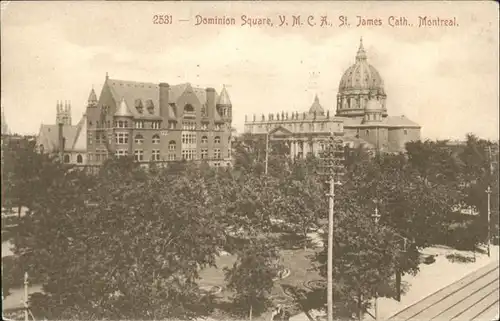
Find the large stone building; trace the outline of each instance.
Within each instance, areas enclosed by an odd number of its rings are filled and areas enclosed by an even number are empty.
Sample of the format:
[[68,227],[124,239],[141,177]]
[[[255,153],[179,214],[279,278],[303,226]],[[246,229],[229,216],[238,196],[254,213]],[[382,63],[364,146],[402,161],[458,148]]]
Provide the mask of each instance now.
[[325,112],[317,97],[307,113],[292,113],[290,118],[287,112],[275,115],[269,115],[267,119],[263,116],[259,119],[245,120],[245,132],[253,134],[269,134],[270,139],[285,139],[290,142],[290,151],[292,156],[305,155],[310,152],[316,153],[321,148],[321,143],[332,130],[336,131],[339,136],[342,132],[345,143],[351,146],[362,146],[379,152],[399,152],[404,151],[406,142],[419,140],[421,126],[404,116],[389,116],[386,105],[387,96],[384,87],[384,82],[378,71],[367,62],[367,56],[361,40],[354,64],[347,69],[342,77],[338,88],[335,117],[331,117],[328,111]]
[[86,115],[84,114],[76,125],[72,125],[71,110],[71,103],[67,102],[63,103],[58,101],[56,105],[56,115],[55,124],[46,125],[42,123],[36,141],[36,145],[39,152],[50,154],[58,154],[64,163],[80,165],[85,165],[87,162],[87,124]]
[[89,164],[101,164],[112,153],[119,157],[132,154],[137,162],[163,162],[185,160],[204,160],[215,166],[226,166],[231,158],[231,139],[232,105],[226,87],[219,94],[212,88],[205,89],[193,87],[189,83],[171,86],[165,83],[145,83],[110,79],[107,75],[98,100],[94,90],[91,91],[86,112],[87,118],[87,155]]

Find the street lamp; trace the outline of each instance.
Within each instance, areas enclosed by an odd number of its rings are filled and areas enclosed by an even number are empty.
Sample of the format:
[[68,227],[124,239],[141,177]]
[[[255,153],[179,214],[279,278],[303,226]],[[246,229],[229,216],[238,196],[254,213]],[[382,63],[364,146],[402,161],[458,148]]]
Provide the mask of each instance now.
[[343,140],[339,137],[332,133],[326,145],[326,149],[322,154],[322,165],[323,171],[321,174],[328,177],[329,191],[327,195],[329,198],[328,232],[328,244],[327,267],[327,321],[333,321],[333,228],[334,208],[335,186],[342,184],[338,181],[338,177],[342,175],[344,155]]

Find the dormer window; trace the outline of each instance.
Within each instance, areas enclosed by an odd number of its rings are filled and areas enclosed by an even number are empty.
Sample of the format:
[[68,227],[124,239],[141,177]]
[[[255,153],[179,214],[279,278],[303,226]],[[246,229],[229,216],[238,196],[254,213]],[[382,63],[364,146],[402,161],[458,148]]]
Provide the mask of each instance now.
[[141,99],[136,99],[135,102],[135,107],[138,112],[138,113],[142,114],[143,112],[143,105]]
[[189,114],[193,114],[195,112],[194,107],[190,104],[186,104],[184,108],[184,113]]
[[147,99],[149,100],[146,100],[146,107],[148,111],[150,114],[154,114],[154,105],[152,100],[151,99]]

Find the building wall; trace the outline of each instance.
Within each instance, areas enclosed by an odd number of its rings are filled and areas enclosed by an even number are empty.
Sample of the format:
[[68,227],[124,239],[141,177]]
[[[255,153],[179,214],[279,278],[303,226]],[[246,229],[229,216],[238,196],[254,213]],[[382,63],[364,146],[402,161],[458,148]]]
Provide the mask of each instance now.
[[[94,133],[88,143],[88,148],[90,163],[97,164],[103,161],[103,157],[95,157],[99,151],[108,150],[105,143],[97,143],[95,137],[100,132],[105,133],[108,138],[110,133],[112,138],[109,142],[110,153],[114,153],[118,149],[126,149],[129,156],[133,156],[136,150],[143,150],[143,162],[149,162],[152,158],[153,150],[160,150],[160,161],[179,160],[183,159],[182,147],[195,150],[194,159],[200,159],[202,150],[206,148],[208,153],[208,158],[222,165],[222,160],[214,160],[214,149],[220,149],[221,159],[228,160],[228,153],[231,148],[231,119],[227,118],[220,125],[222,130],[216,130],[214,121],[215,105],[215,91],[212,98],[207,91],[208,102],[200,102],[193,91],[187,91],[179,97],[176,103],[177,121],[175,128],[168,128],[168,119],[166,113],[161,112],[163,106],[154,106],[159,109],[162,117],[153,120],[143,119],[135,119],[131,117],[113,117],[116,110],[116,106],[108,86],[104,85],[97,107],[87,107],[88,131]],[[105,126],[109,121],[112,128],[97,129],[97,122],[100,121],[99,125],[103,126],[100,109],[104,106],[109,106],[109,111],[105,119]],[[128,144],[117,144],[114,135],[119,132],[129,133]],[[183,135],[195,135],[197,141],[190,145],[183,143]],[[128,128],[114,128],[114,123],[118,120],[128,121]],[[184,114],[184,108],[187,103],[194,108],[194,114]],[[155,121],[162,121],[160,129],[154,129],[151,124]],[[143,135],[143,144],[136,143],[135,138],[138,134]],[[143,128],[135,128],[135,120],[144,122]],[[208,117],[202,117],[202,108],[206,104]],[[175,150],[170,150],[168,145],[171,141],[175,142]],[[188,123],[195,123],[195,129],[184,127]],[[152,143],[155,135],[159,136],[160,143]],[[207,136],[207,143],[202,143],[202,136]],[[215,136],[220,136],[220,143],[215,143]],[[206,123],[208,128],[202,129],[202,123]],[[129,105],[129,109],[136,108]]]
[[405,145],[407,142],[420,140],[420,128],[407,128],[402,127],[398,128],[393,128],[389,129],[388,138],[389,146],[391,150],[396,150],[405,151]]
[[65,151],[64,155],[63,156],[63,162],[67,164],[82,165],[86,165],[88,162],[85,151],[80,152],[72,151]]

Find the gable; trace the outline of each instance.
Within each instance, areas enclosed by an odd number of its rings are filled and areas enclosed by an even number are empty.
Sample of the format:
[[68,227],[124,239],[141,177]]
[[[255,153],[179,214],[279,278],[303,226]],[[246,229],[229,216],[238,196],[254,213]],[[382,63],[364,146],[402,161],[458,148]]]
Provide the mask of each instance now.
[[290,135],[293,133],[289,130],[281,126],[278,127],[273,129],[269,132],[270,135],[281,136],[286,135],[284,136]]

